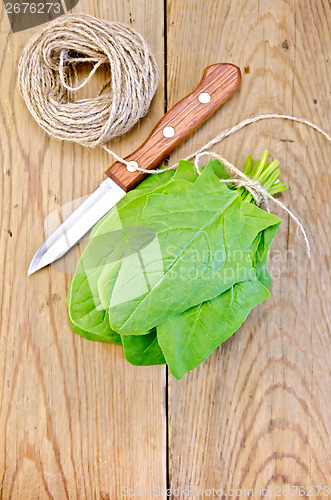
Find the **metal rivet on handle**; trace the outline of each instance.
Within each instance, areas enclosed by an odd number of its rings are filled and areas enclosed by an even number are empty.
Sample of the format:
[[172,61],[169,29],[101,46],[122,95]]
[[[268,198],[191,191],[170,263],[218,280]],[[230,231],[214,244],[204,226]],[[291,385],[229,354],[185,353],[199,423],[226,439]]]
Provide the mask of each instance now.
[[169,138],[173,137],[175,134],[175,129],[173,127],[169,126],[168,126],[163,129],[163,133],[164,137]]
[[129,161],[130,165],[127,165],[127,170],[130,172],[135,172],[139,166],[137,162],[135,161]]
[[198,98],[200,102],[201,103],[205,104],[210,102],[211,98],[210,94],[206,92],[201,93],[198,97]]

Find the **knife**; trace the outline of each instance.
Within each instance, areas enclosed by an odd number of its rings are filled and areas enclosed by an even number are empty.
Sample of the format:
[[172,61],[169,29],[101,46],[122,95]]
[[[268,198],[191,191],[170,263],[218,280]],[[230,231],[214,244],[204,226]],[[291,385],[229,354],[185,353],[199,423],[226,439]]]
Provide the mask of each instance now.
[[143,144],[135,151],[124,159],[132,165],[128,166],[117,160],[106,172],[107,177],[93,193],[75,210],[62,223],[42,244],[35,254],[30,264],[27,275],[31,274],[60,258],[71,248],[119,201],[124,197],[126,193],[137,186],[148,175],[136,170],[137,166],[146,169],[155,169],[182,142],[227,100],[231,97],[240,85],[241,77],[240,68],[231,64],[221,63],[206,67],[201,80],[195,90],[172,107],[157,124]]

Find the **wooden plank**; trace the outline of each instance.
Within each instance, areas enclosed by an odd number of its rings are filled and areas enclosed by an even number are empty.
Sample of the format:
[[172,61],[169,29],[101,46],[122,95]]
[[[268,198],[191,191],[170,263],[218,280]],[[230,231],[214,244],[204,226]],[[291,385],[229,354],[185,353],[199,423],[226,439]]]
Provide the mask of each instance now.
[[[330,145],[318,134],[304,126],[279,120],[270,120],[251,125],[223,142],[213,149],[241,168],[248,153],[258,159],[266,147],[282,164],[282,178],[290,189],[280,197],[305,224],[312,246],[312,260],[307,259],[302,238],[297,238],[295,225],[275,206],[271,210],[284,219],[272,248],[269,265],[273,278],[270,300],[256,308],[239,331],[205,362],[178,383],[169,375],[169,471],[170,487],[224,488],[224,499],[234,494],[229,489],[254,489],[254,498],[260,498],[259,489],[269,487],[269,498],[276,498],[276,486],[297,485],[330,485],[330,406],[327,401],[330,391],[330,284],[329,278],[331,214],[329,200],[331,191],[329,169]],[[310,119],[330,132],[330,65],[328,52],[331,13],[329,4],[320,0],[269,0],[262,2],[240,0],[207,2],[200,0],[167,0],[168,106],[189,90],[208,64],[227,61],[242,67],[243,78],[241,90],[174,154],[171,161],[188,155],[224,129],[252,115],[271,112],[292,114]],[[313,488],[305,493],[316,499],[318,491]],[[287,498],[288,492],[280,490],[280,498]]]
[[[1,59],[0,74],[1,96],[1,157],[2,161],[1,192],[1,285],[0,395],[0,498],[7,499],[115,499],[121,496],[121,486],[149,487],[155,484],[165,486],[166,475],[165,420],[165,367],[136,369],[126,362],[119,347],[89,342],[72,333],[68,325],[66,297],[70,276],[55,266],[41,271],[27,279],[26,274],[29,262],[43,238],[44,219],[53,211],[74,199],[90,193],[103,178],[103,172],[113,161],[106,153],[52,140],[42,131],[30,116],[19,94],[16,83],[16,66],[20,50],[37,28],[11,34],[8,18],[1,2]],[[130,24],[143,34],[156,55],[160,70],[160,84],[149,113],[131,133],[110,145],[121,155],[128,154],[140,144],[164,111],[163,54],[163,0],[147,0],[136,2],[117,0],[96,2],[81,0],[75,10]],[[156,29],[151,19],[161,20],[161,29]]]

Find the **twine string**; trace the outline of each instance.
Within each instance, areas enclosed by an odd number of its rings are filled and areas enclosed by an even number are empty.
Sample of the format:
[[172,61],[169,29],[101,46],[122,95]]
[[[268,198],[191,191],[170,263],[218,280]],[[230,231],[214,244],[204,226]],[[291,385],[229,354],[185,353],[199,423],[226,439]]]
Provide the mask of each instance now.
[[232,127],[224,130],[201,148],[187,158],[185,159],[187,160],[191,159],[201,152],[210,149],[214,145],[220,142],[225,138],[251,124],[257,122],[261,120],[270,119],[283,119],[303,124],[315,130],[320,133],[330,142],[331,138],[329,134],[319,127],[313,123],[301,117],[297,117],[289,115],[283,114],[265,114],[253,116],[239,122],[239,123]]
[[[76,83],[75,87],[67,84],[66,79],[66,72],[64,71],[66,55],[67,55],[67,49],[63,49],[60,51],[59,66],[59,76],[61,83],[63,87],[70,91],[77,91],[85,86],[89,82],[100,66],[107,63],[107,57],[102,58],[98,61],[87,58],[76,58],[70,60],[71,64],[75,63],[90,62],[96,62],[88,75],[82,83],[78,85],[78,76],[76,68],[73,66],[74,75]],[[70,80],[70,74],[69,77]]]
[[[143,37],[130,27],[123,24],[100,19],[86,14],[60,16],[52,21],[30,39],[21,52],[18,65],[18,83],[19,89],[31,114],[40,126],[52,137],[62,140],[76,142],[87,147],[95,147],[128,132],[148,111],[157,87],[157,68],[155,59]],[[91,79],[103,64],[107,73],[107,80],[95,98],[81,98],[75,93],[86,86]],[[89,63],[94,66],[87,77],[79,84],[77,69],[81,63]]]

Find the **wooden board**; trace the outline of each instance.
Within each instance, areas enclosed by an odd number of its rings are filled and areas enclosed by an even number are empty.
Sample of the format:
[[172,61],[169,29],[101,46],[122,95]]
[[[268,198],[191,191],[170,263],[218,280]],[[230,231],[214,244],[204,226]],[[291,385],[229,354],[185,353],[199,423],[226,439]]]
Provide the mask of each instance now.
[[[114,161],[106,153],[49,139],[30,116],[18,92],[16,82],[16,66],[20,49],[38,28],[11,34],[7,17],[1,3],[1,119],[4,123],[1,140],[2,175],[1,180],[1,306],[2,328],[0,344],[0,498],[5,499],[91,499],[110,500],[120,497],[120,487],[136,483],[165,485],[166,478],[165,403],[165,367],[137,369],[125,362],[120,347],[89,342],[72,333],[68,325],[66,297],[70,276],[57,267],[45,269],[27,280],[26,274],[29,262],[43,238],[44,219],[57,208],[92,191],[104,177],[103,171]],[[162,30],[156,30],[150,19],[163,19],[163,2],[152,0],[141,3],[116,1],[99,3],[94,7],[92,1],[81,0],[76,10],[107,18],[129,23],[144,35],[157,57],[161,77],[157,95],[149,114],[132,133],[116,143],[118,154],[127,154],[141,142],[164,111],[163,59],[164,43]]]
[[[281,488],[286,485],[330,485],[330,301],[330,282],[328,269],[330,265],[330,179],[328,158],[331,152],[330,144],[316,133],[303,126],[276,119],[250,125],[213,149],[242,168],[248,153],[259,159],[265,147],[281,161],[283,179],[290,188],[281,198],[305,224],[312,246],[312,260],[307,260],[303,239],[296,236],[296,226],[274,205],[271,210],[282,217],[283,223],[271,250],[270,269],[274,278],[270,300],[256,308],[239,331],[204,363],[179,382],[169,377],[169,466],[171,487],[189,485],[223,489],[227,499],[232,494],[231,489],[254,490],[254,498],[260,498],[259,489],[270,487],[269,498],[285,498],[290,494]],[[330,132],[330,63],[329,59],[331,8],[323,1],[223,1],[205,2],[186,0],[179,2],[168,0],[167,18],[168,102],[169,106],[189,89],[190,83],[206,64],[217,61],[233,62],[241,67],[243,75],[241,88],[221,110],[176,152],[176,158],[185,156],[226,128],[251,115],[265,113],[286,113],[310,119]],[[307,491],[314,499],[318,490]],[[189,42],[189,50],[178,51],[178,47],[186,47]],[[294,498],[301,498],[293,488]]]
[[[196,370],[177,383],[163,367],[135,368],[124,361],[120,348],[89,342],[73,334],[68,326],[65,297],[71,277],[60,267],[53,266],[27,279],[26,272],[30,259],[43,236],[44,218],[63,205],[91,192],[103,178],[103,171],[112,161],[106,153],[49,139],[30,116],[16,88],[16,65],[21,47],[38,28],[12,34],[5,10],[1,3],[0,48],[0,93],[2,174],[0,188],[1,231],[0,236],[1,287],[0,388],[0,498],[4,500],[66,499],[118,500],[123,485],[137,489],[130,498],[139,498],[137,488],[223,488],[224,499],[232,496],[228,489],[254,489],[254,498],[260,498],[259,489],[269,487],[269,498],[300,498],[299,492],[289,496],[283,486],[331,486],[330,455],[330,278],[330,184],[329,165],[330,145],[321,136],[301,125],[272,120],[251,125],[213,148],[241,168],[249,152],[257,159],[266,146],[281,162],[284,180],[291,188],[280,198],[304,221],[314,250],[309,262],[293,223],[274,206],[273,211],[282,217],[283,223],[271,250],[272,299],[256,308],[239,331]],[[170,163],[189,154],[224,129],[253,114],[276,112],[305,116],[330,132],[330,6],[322,0],[267,0],[262,2],[240,0],[177,0],[80,1],[74,10],[129,23],[142,33],[156,55],[160,71],[159,88],[149,113],[130,134],[109,145],[123,156],[136,149],[167,108],[196,87],[205,66],[219,61],[240,65],[243,76],[241,90],[171,156]],[[171,498],[198,498],[197,493],[183,494]],[[304,493],[317,499],[316,488]]]

